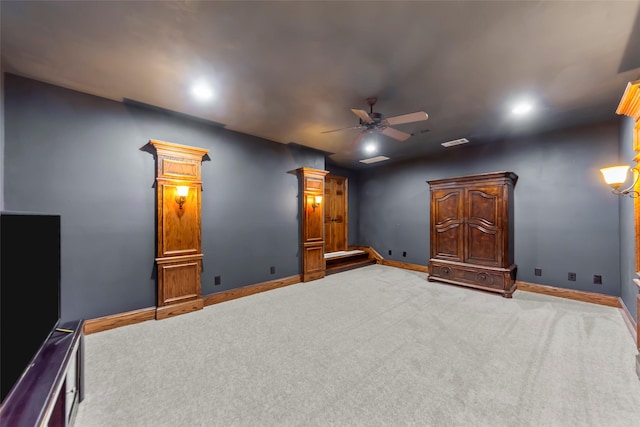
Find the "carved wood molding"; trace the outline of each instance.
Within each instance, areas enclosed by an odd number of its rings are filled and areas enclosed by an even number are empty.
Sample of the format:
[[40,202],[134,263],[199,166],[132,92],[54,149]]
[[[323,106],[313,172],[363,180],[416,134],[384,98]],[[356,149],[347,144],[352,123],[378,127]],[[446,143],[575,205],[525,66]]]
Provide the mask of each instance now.
[[[156,156],[157,228],[157,299],[156,320],[185,313],[203,308],[204,304],[201,292],[201,264],[203,256],[201,252],[201,196],[202,192],[201,169],[202,158],[209,150],[156,140],[150,140],[149,144],[155,148]],[[187,195],[182,197],[178,196],[178,187],[187,187],[188,191]]]
[[616,113],[620,115],[626,115],[633,118],[636,122],[640,121],[640,80],[628,82],[619,104],[617,108]]
[[[203,157],[208,153],[207,149],[198,148],[164,141],[151,139],[149,143],[155,147],[156,153],[160,156],[176,157],[178,159],[185,159],[194,160],[199,163],[201,162]],[[200,176],[198,172],[198,178]]]

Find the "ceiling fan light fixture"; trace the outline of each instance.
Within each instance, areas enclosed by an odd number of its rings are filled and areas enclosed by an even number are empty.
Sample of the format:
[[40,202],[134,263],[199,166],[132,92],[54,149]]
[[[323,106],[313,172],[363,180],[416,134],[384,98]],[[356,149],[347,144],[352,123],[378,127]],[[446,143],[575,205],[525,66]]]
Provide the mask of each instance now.
[[364,151],[369,154],[375,153],[377,150],[377,148],[375,144],[373,143],[369,143],[364,147]]
[[469,142],[469,140],[465,138],[461,138],[459,139],[453,140],[442,143],[440,144],[445,147],[450,147],[467,143]]
[[376,133],[384,135],[398,141],[404,141],[414,135],[413,134],[396,129],[390,126],[424,121],[428,119],[428,114],[423,111],[419,111],[390,117],[386,117],[381,113],[373,111],[373,106],[377,101],[377,97],[366,98],[367,103],[370,108],[369,112],[363,110],[352,108],[351,110],[359,119],[358,125],[352,127],[325,131],[321,133],[328,133],[346,129],[362,129],[361,133],[357,136],[351,146],[354,147],[360,144],[368,133]]

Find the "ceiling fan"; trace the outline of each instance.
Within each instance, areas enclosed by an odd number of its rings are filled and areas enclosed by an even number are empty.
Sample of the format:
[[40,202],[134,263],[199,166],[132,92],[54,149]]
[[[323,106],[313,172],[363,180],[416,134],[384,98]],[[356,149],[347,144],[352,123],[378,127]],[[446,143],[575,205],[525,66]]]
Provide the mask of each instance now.
[[363,129],[353,142],[353,146],[358,144],[370,133],[379,133],[387,136],[399,141],[403,141],[409,138],[412,134],[401,131],[391,127],[393,125],[424,121],[428,119],[428,114],[422,111],[395,116],[386,118],[380,113],[373,111],[373,106],[377,101],[377,97],[370,97],[365,100],[370,107],[370,112],[366,112],[365,110],[351,109],[354,114],[359,117],[359,124],[355,126],[321,132],[327,133],[351,129]]

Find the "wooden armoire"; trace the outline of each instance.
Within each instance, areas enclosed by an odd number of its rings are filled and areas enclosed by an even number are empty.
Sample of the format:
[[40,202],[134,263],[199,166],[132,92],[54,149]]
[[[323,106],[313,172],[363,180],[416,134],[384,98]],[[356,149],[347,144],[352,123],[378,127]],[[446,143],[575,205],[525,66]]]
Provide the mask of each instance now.
[[476,288],[501,294],[509,299],[517,287],[515,283],[517,268],[514,259],[513,236],[514,224],[513,193],[518,177],[512,172],[497,172],[429,181],[431,197],[429,281],[437,281]]

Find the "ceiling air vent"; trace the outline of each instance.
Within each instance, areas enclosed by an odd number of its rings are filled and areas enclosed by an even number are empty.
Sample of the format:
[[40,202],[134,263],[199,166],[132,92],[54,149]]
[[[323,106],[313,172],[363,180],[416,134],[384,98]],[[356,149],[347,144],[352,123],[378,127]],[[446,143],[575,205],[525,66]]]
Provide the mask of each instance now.
[[366,163],[366,164],[384,161],[387,160],[389,160],[389,158],[385,156],[378,156],[370,158],[361,160],[359,161],[362,163]]
[[441,145],[445,147],[450,147],[467,143],[469,142],[469,140],[465,138],[461,138],[461,139],[452,140],[447,142],[442,143]]

